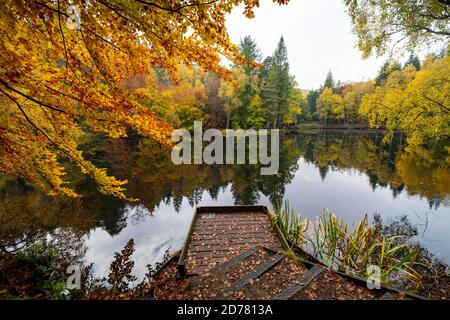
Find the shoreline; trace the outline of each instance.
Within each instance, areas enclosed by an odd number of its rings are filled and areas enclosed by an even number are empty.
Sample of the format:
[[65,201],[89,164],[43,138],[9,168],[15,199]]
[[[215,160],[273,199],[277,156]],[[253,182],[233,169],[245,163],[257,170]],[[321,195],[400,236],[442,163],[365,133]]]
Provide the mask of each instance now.
[[364,124],[357,124],[353,125],[345,124],[327,124],[327,125],[316,123],[302,123],[290,128],[286,128],[289,132],[314,131],[332,130],[345,131],[371,132],[384,132],[387,130],[383,127],[379,128],[373,128],[368,125]]

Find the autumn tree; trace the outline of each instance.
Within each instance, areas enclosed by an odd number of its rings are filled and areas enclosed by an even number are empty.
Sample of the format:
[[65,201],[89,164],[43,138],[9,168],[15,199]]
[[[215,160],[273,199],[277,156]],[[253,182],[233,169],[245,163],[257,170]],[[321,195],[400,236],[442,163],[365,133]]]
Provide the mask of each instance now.
[[303,97],[302,93],[300,89],[296,88],[297,84],[294,80],[291,85],[292,86],[289,99],[288,106],[287,110],[283,117],[282,122],[285,125],[293,125],[297,124],[299,117],[302,113],[302,105]]
[[306,98],[306,110],[307,108],[309,115],[310,113],[311,120],[317,120],[319,113],[317,109],[317,102],[319,97],[323,92],[326,88],[328,88],[332,89],[333,94],[337,89],[337,85],[335,81],[332,73],[330,69],[327,74],[323,84],[320,88],[313,90],[309,91],[309,92]]
[[[189,66],[180,65],[176,73],[179,80],[175,83],[166,83],[165,77],[161,78],[159,69],[151,70],[146,78],[146,84],[134,90],[139,102],[149,110],[155,114],[159,119],[164,121],[177,128],[181,127],[191,129],[195,120],[204,120],[205,116],[204,109],[206,104],[210,101],[210,106],[213,106],[211,86],[205,88],[203,77],[208,78],[196,65]],[[213,108],[209,108],[208,111],[213,112]]]
[[247,121],[247,126],[248,128],[259,129],[263,127],[266,121],[264,114],[264,111],[261,98],[258,93],[256,94],[251,101],[250,104],[248,112],[249,115]]
[[386,53],[401,46],[401,48],[411,50],[417,47],[424,47],[443,40],[447,42],[450,37],[450,27],[449,23],[450,15],[450,2],[447,0],[389,0],[379,1],[357,0],[343,0],[348,9],[354,31],[358,37],[358,46],[365,58],[373,54],[377,56],[381,56]]
[[338,95],[333,93],[332,88],[326,87],[318,98],[317,101],[317,112],[319,119],[323,120],[325,125],[327,124],[327,120],[334,120],[332,119],[340,120],[344,118],[344,108],[342,98]]
[[343,90],[341,95],[343,100],[344,108],[345,115],[344,122],[348,123],[352,123],[363,122],[363,119],[361,119],[359,114],[359,110],[363,97],[367,94],[371,93],[375,88],[374,81],[368,81],[366,82],[356,83],[346,86]]
[[422,145],[442,141],[450,137],[450,99],[449,95],[450,89],[449,83],[450,73],[450,55],[438,60],[433,56],[429,56],[423,63],[422,69],[418,72],[413,65],[408,65],[404,70],[395,72],[391,74],[384,85],[376,88],[374,92],[365,96],[361,104],[360,113],[368,118],[370,124],[375,127],[385,125],[387,130],[385,140],[389,140],[392,136],[394,130],[399,130],[406,133],[410,144]]
[[[174,82],[178,81],[177,70],[180,63],[190,65],[194,62],[202,69],[212,71],[225,78],[230,78],[232,72],[220,64],[221,56],[237,63],[243,63],[242,56],[229,39],[225,25],[225,16],[237,5],[244,3],[244,14],[250,18],[254,16],[253,8],[258,5],[257,1],[158,1],[72,1],[75,8],[65,1],[49,1],[1,0],[0,23],[0,97],[2,108],[0,123],[0,171],[10,175],[23,177],[52,194],[76,195],[64,178],[65,171],[60,161],[65,158],[75,162],[82,172],[92,177],[97,183],[101,192],[123,198],[125,181],[120,181],[109,175],[105,169],[98,168],[84,157],[78,146],[80,139],[91,131],[101,132],[113,138],[125,137],[129,127],[142,135],[150,137],[166,145],[172,128],[139,103],[137,97],[119,84],[131,76],[148,73],[148,66],[157,66],[163,69]],[[276,0],[283,5],[287,0]]]

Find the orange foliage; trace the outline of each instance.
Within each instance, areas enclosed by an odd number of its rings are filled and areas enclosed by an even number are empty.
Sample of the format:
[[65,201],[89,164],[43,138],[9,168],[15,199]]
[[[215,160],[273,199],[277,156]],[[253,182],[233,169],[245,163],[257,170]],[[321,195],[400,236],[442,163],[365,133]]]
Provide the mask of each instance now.
[[[77,195],[63,178],[65,172],[60,160],[65,158],[75,162],[83,172],[96,180],[101,192],[124,198],[124,181],[119,181],[85,159],[78,145],[81,138],[91,131],[103,132],[114,138],[126,136],[127,129],[131,128],[142,135],[151,137],[166,145],[171,126],[157,119],[153,113],[139,103],[134,93],[119,85],[131,77],[148,73],[149,66],[160,66],[176,81],[178,65],[195,63],[204,70],[212,71],[229,80],[232,72],[220,64],[222,56],[238,64],[243,61],[235,46],[230,42],[225,25],[225,15],[241,2],[245,4],[244,14],[248,17],[253,17],[253,8],[260,4],[255,0],[194,1],[168,0],[144,1],[114,1],[110,0],[72,1],[79,8],[80,20],[79,28],[71,29],[67,23],[69,5],[67,1],[51,0],[32,1],[22,0],[0,0],[0,101],[2,108],[0,115],[0,172],[23,177],[52,194]],[[284,4],[286,0],[273,0],[277,3]]]

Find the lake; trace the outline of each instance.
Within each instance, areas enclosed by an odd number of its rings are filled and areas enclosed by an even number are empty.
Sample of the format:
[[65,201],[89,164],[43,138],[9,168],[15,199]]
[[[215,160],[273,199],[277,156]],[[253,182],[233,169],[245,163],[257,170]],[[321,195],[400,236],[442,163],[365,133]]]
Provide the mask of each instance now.
[[121,250],[130,238],[134,238],[136,250],[132,257],[135,262],[134,272],[140,279],[145,273],[147,264],[161,261],[166,250],[177,251],[183,244],[196,206],[263,204],[272,209],[274,204],[289,200],[292,208],[313,222],[323,209],[327,208],[349,223],[360,219],[367,213],[371,218],[378,213],[387,225],[405,215],[411,225],[417,227],[418,234],[413,238],[444,262],[450,265],[450,167],[440,150],[426,150],[420,147],[405,146],[404,137],[398,136],[390,144],[383,144],[381,133],[334,131],[320,131],[311,133],[281,135],[279,174],[261,177],[259,165],[172,165],[169,151],[147,139],[109,140],[97,139],[83,145],[87,156],[98,166],[107,167],[117,178],[128,179],[127,194],[139,201],[127,202],[100,194],[93,183],[68,164],[68,174],[74,189],[84,196],[79,199],[47,196],[22,180],[0,176],[0,238],[3,244],[17,245],[29,238],[46,235],[55,231],[71,230],[76,236],[78,241],[70,240],[68,244],[85,256],[85,261],[94,263],[94,270],[97,275],[107,275],[114,252]]

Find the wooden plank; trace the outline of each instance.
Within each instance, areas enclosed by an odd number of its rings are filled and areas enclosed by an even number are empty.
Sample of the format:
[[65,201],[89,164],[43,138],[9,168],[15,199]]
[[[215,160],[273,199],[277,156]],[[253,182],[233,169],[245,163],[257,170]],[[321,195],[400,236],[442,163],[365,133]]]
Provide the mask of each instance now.
[[256,279],[261,275],[266,272],[278,263],[285,257],[281,254],[276,255],[271,257],[261,264],[257,266],[255,270],[248,273],[242,278],[237,280],[231,284],[232,285],[223,292],[227,293],[232,292],[240,289],[248,285],[250,281]]

